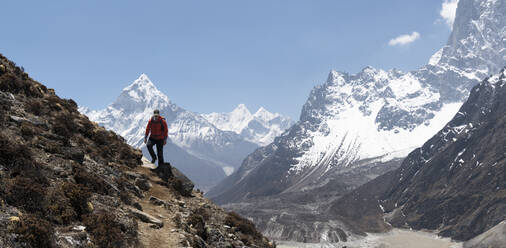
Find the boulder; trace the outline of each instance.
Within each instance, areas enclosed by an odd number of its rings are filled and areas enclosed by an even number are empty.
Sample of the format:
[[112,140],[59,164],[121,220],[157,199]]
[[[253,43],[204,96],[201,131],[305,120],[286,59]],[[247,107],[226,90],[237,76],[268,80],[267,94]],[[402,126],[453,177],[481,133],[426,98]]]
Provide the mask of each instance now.
[[151,215],[137,209],[133,208],[130,207],[129,210],[133,215],[139,219],[144,222],[153,224],[158,226],[159,227],[163,227],[163,222],[160,220]]
[[150,196],[149,201],[154,205],[155,205],[159,206],[164,205],[164,206],[168,204],[164,201],[160,199],[153,196]]
[[148,191],[150,188],[151,190],[152,185],[148,179],[141,178],[137,178],[135,181],[135,185],[141,189],[141,190]]
[[172,169],[172,173],[174,177],[174,180],[172,180],[172,186],[183,196],[191,196],[194,186],[193,182],[177,169],[178,168],[171,167]]

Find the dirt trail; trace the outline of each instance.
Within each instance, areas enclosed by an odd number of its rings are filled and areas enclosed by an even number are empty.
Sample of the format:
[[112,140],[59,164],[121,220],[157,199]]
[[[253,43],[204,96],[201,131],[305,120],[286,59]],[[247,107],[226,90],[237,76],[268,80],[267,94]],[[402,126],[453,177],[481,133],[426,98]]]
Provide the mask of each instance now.
[[149,179],[153,187],[146,193],[146,197],[140,200],[139,204],[141,205],[144,212],[153,216],[163,221],[164,225],[161,229],[152,228],[152,224],[139,221],[138,223],[139,227],[139,232],[141,244],[145,247],[169,248],[181,246],[182,239],[181,234],[177,233],[177,228],[173,220],[177,212],[162,205],[158,206],[153,204],[149,201],[150,196],[153,196],[159,199],[166,200],[175,198],[175,196],[168,188],[157,183],[160,179],[149,171],[150,164],[144,164],[143,167],[139,167],[136,172],[149,176]]

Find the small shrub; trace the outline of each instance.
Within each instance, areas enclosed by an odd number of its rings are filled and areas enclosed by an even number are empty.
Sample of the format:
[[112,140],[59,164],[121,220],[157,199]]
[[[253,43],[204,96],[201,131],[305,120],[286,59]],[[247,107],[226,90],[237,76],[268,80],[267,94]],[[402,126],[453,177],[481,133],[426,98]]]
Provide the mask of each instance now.
[[37,116],[40,116],[43,112],[44,107],[40,101],[35,99],[33,100],[28,101],[25,107],[25,110]]
[[199,207],[199,208],[195,210],[195,213],[203,217],[204,221],[209,221],[210,217],[208,210],[205,210],[207,209],[203,207]]
[[14,229],[14,233],[19,234],[19,240],[27,243],[28,247],[38,248],[55,247],[53,234],[54,232],[52,225],[47,221],[35,215],[23,215],[18,226]]
[[26,211],[32,213],[39,213],[43,212],[43,206],[45,195],[45,185],[44,185],[31,178],[16,176],[9,185],[6,185],[6,200],[8,204],[18,207],[22,208]]
[[80,184],[86,187],[87,187],[93,192],[101,194],[106,195],[109,193],[109,185],[101,178],[88,172],[81,168],[75,167],[74,176],[76,183]]
[[95,127],[91,121],[85,121],[82,123],[82,127],[78,127],[78,131],[83,134],[84,137],[89,138],[93,140],[94,133],[93,131]]
[[196,213],[191,213],[188,218],[188,224],[192,225],[192,226],[196,231],[197,232],[196,234],[206,241],[207,237],[205,229],[205,223],[204,218],[200,215]]
[[26,139],[28,140],[32,138],[37,132],[38,128],[28,122],[25,121],[21,123],[20,131],[22,136]]
[[94,243],[99,247],[125,247],[127,243],[135,242],[136,237],[131,234],[135,232],[136,234],[137,230],[124,230],[125,228],[117,221],[115,216],[111,213],[104,211],[99,211],[99,212],[85,216],[83,221],[88,231],[92,236]]
[[[244,234],[249,235],[250,235],[256,239],[261,239],[261,235],[256,229],[253,223],[249,220],[242,217],[236,213],[234,212],[228,212],[228,213],[225,219],[225,224],[230,226],[232,227],[236,227],[238,231]],[[241,240],[247,244],[249,243],[249,239],[243,238],[245,239]]]
[[45,216],[53,222],[59,224],[68,224],[77,219],[77,215],[71,204],[69,199],[65,195],[61,187],[59,187],[50,189],[48,194],[46,197],[45,210]]
[[62,187],[64,192],[64,194],[69,200],[71,205],[79,218],[79,219],[83,219],[80,217],[88,212],[88,202],[91,195],[88,188],[87,187],[83,187],[79,185],[73,184],[75,183],[65,182]]
[[101,146],[103,146],[107,144],[109,139],[108,138],[108,132],[102,129],[97,129],[99,130],[96,130],[92,137],[92,140],[96,143]]
[[73,119],[71,115],[63,113],[57,116],[56,116],[54,125],[53,126],[53,132],[68,139],[69,138],[76,132],[76,126]]
[[173,222],[175,226],[177,229],[181,229],[182,227],[182,223],[181,216],[178,214],[176,214],[173,218]]
[[6,137],[0,134],[0,163],[6,166],[11,169],[15,169],[21,167],[20,169],[25,169],[25,167],[31,167],[32,164],[35,163],[32,158],[31,151],[29,147],[23,144],[15,143],[11,141]]

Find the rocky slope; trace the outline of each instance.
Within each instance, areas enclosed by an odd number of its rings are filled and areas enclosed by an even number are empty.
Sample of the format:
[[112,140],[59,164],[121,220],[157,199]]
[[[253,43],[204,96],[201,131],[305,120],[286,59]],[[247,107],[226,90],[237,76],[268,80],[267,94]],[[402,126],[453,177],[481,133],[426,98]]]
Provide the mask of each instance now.
[[225,131],[232,131],[240,135],[246,140],[257,144],[260,146],[265,146],[271,143],[274,139],[276,137],[280,135],[294,123],[290,118],[281,115],[277,113],[272,113],[261,107],[253,115],[244,104],[239,104],[231,113],[213,113],[201,115],[218,128]]
[[206,189],[218,182],[240,165],[241,160],[259,146],[244,139],[234,132],[220,130],[200,115],[186,110],[171,102],[166,95],[159,91],[146,75],[142,74],[138,79],[124,89],[117,99],[105,109],[97,111],[92,111],[81,106],[80,111],[98,124],[116,132],[126,139],[129,145],[142,149],[148,158],[149,156],[143,143],[145,128],[154,109],[159,109],[162,116],[166,118],[169,131],[169,143],[164,149],[166,160],[175,164],[196,183],[199,188]]
[[[437,230],[440,235],[451,237],[458,240],[468,240],[490,229],[506,219],[506,73],[505,68],[500,73],[487,79],[472,89],[469,98],[450,122],[441,130],[421,147],[414,150],[403,162],[399,169],[375,179],[333,203],[329,210],[331,214],[347,220],[360,230],[369,232],[386,230],[392,226],[405,228]],[[492,239],[488,242],[498,242]]]
[[[368,66],[355,75],[332,70],[325,84],[314,87],[302,110],[300,120],[293,126],[267,146],[258,149],[247,157],[237,171],[207,193],[215,201],[252,217],[260,224],[280,217],[283,213],[275,199],[285,195],[297,195],[296,199],[301,201],[290,201],[309,213],[314,213],[315,209],[323,207],[357,187],[386,172],[397,168],[402,160],[414,149],[421,146],[448,122],[468,96],[472,87],[491,73],[497,73],[506,63],[505,37],[506,33],[506,5],[505,1],[483,0],[461,0],[458,5],[454,27],[447,44],[432,56],[428,64],[417,70],[405,73],[395,70],[385,71]],[[307,228],[300,229],[303,225],[283,226],[293,232],[304,233],[306,237],[315,236],[311,223],[307,223]],[[257,201],[270,202],[263,211],[264,215],[251,213],[249,205]],[[320,238],[312,241],[318,242]]]
[[228,213],[204,199],[198,191],[192,191],[193,185],[187,178],[176,170],[171,171],[176,177],[170,177],[167,171],[156,175],[142,167],[141,152],[126,144],[123,138],[97,125],[78,112],[75,101],[58,98],[54,91],[33,80],[18,67],[0,54],[0,247],[150,247],[153,237],[157,238],[157,245],[163,247],[241,247],[245,245],[253,247],[271,247],[267,240],[261,236],[250,222],[233,213]]

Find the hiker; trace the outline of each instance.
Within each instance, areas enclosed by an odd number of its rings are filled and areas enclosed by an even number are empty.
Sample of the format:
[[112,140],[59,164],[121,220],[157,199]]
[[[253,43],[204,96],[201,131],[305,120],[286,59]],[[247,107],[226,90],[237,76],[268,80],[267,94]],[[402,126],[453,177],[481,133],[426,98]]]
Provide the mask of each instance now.
[[[168,129],[167,124],[164,118],[160,114],[159,110],[157,108],[149,121],[146,128],[144,143],[147,145],[147,148],[152,158],[152,164],[158,159],[158,166],[156,169],[160,169],[163,164],[164,166],[163,147],[167,143],[168,134]],[[157,153],[155,153],[152,146],[156,145]],[[149,135],[149,140],[147,139]]]

